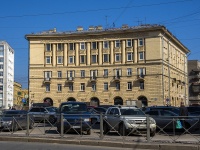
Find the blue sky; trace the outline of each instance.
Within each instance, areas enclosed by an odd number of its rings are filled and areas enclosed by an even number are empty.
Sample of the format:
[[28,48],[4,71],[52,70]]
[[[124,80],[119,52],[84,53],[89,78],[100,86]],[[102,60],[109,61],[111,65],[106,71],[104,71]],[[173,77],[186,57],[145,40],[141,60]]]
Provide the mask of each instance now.
[[142,24],[160,24],[166,26],[169,31],[173,33],[191,52],[188,58],[191,60],[200,60],[200,55],[199,51],[200,47],[200,0],[55,0],[57,1],[49,0],[1,0],[0,19],[0,39],[8,42],[11,47],[15,50],[15,81],[22,84],[22,88],[28,88],[28,41],[24,38],[26,34],[35,33],[46,30],[57,28],[57,31],[72,31],[76,30],[77,26],[83,26],[85,30],[92,25],[94,26],[101,25],[105,28],[114,27],[121,27],[122,24],[127,24],[130,26],[136,26]]

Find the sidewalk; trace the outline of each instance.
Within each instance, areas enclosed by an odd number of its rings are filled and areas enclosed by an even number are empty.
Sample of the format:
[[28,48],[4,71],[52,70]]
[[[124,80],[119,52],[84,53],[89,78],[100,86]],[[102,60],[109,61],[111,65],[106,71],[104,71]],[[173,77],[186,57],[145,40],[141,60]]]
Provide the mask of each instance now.
[[44,138],[30,137],[4,136],[0,136],[0,141],[10,141],[29,142],[33,142],[48,143],[67,144],[83,145],[98,146],[117,147],[125,148],[142,149],[162,150],[200,150],[200,145],[196,144],[189,144],[171,143],[154,143],[136,142],[131,142],[131,140],[128,144],[128,142],[123,143],[123,142],[112,141],[100,140],[84,140],[76,139],[70,140],[72,139],[58,138]]

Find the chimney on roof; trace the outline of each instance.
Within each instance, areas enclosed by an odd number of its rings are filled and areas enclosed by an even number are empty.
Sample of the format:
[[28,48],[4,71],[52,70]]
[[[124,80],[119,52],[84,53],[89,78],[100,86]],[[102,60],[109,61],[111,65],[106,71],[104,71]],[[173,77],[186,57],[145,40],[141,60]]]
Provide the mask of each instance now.
[[122,27],[122,29],[127,29],[128,27],[128,25],[127,24],[123,24]]
[[55,29],[54,27],[53,32],[56,33],[56,28]]
[[104,28],[100,25],[95,28],[98,30],[102,30]]
[[94,26],[89,26],[89,31],[91,31],[95,29]]
[[78,26],[77,29],[77,31],[83,31],[83,27],[82,26]]

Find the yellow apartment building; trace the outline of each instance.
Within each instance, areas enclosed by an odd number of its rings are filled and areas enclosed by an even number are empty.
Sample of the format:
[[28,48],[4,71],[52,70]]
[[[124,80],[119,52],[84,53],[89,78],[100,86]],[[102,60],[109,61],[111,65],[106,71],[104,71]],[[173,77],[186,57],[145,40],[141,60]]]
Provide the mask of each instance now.
[[29,99],[30,103],[38,103],[47,102],[54,106],[59,106],[60,102],[71,101],[78,101],[85,102],[89,105],[113,105],[142,104],[142,106],[163,105],[168,105],[179,106],[181,100],[187,104],[188,98],[188,90],[187,55],[190,51],[164,26],[160,25],[143,25],[130,27],[126,24],[119,28],[103,29],[103,26],[91,26],[85,30],[79,26],[76,31],[63,32],[59,32],[55,29],[38,33],[27,34],[25,37],[29,43]]
[[22,108],[20,107],[24,106],[28,99],[28,89],[22,89],[22,85],[20,83],[16,82],[14,82],[14,96],[13,101],[14,99],[13,104],[14,105],[18,108]]

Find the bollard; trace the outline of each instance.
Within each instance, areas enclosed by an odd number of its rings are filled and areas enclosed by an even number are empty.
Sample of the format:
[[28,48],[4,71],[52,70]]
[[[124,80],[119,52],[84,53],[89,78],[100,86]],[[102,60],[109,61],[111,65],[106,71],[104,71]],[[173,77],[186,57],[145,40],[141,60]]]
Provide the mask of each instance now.
[[148,117],[146,117],[147,121],[146,119],[147,123],[147,141],[149,144],[150,140],[150,122],[149,115],[145,115]]
[[101,111],[100,116],[100,138],[102,141],[103,137],[103,115]]
[[27,124],[26,131],[26,136],[29,136],[30,133],[29,132],[30,121],[30,117],[28,113],[27,114],[27,118],[26,116],[27,120]]
[[60,135],[61,133],[61,138],[63,138],[64,127],[63,114],[62,112],[60,117],[62,118],[60,120],[61,128]]

